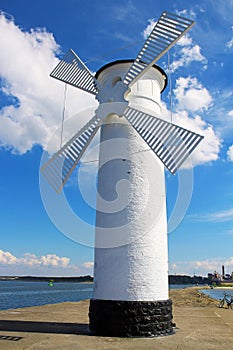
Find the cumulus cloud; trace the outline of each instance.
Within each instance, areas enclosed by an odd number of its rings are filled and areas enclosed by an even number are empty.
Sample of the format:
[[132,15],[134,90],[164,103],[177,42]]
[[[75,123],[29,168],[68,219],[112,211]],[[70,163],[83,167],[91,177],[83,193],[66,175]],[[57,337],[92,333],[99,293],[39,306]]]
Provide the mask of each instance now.
[[[14,152],[22,154],[31,149],[35,144],[39,144],[45,147],[52,134],[61,122],[61,114],[64,89],[64,84],[49,77],[49,74],[58,62],[57,56],[60,52],[59,46],[56,42],[52,34],[48,32],[43,28],[38,28],[25,31],[15,24],[14,19],[0,11],[0,29],[1,33],[0,40],[0,66],[1,92],[8,101],[4,107],[0,110],[0,146],[10,149]],[[68,92],[66,113],[68,117],[78,112],[95,103],[93,96],[71,87]],[[81,126],[77,124],[77,129]]]
[[143,35],[144,39],[148,39],[147,38],[150,34],[154,27],[157,22],[153,19],[149,19],[148,21],[149,23],[145,29],[144,28]]
[[201,110],[207,110],[212,102],[212,98],[210,94],[206,88],[195,78],[189,76],[185,78],[181,77],[176,80],[176,87],[174,90],[174,94],[177,101],[178,102],[177,107],[180,109],[185,109],[189,111],[193,112]]
[[[190,158],[193,166],[208,163],[217,160],[221,146],[221,140],[214,130],[213,126],[204,121],[202,117],[202,113],[208,110],[212,106],[213,102],[212,96],[206,88],[195,78],[189,76],[187,77],[181,77],[176,80],[176,85],[173,91],[174,97],[174,101],[173,122],[187,129],[195,132],[204,136],[204,138]],[[196,61],[202,63],[204,67],[207,63],[206,58],[202,55],[200,46],[194,43],[192,38],[187,33],[178,41],[174,53],[175,60],[170,64],[170,71],[173,72],[182,66],[187,66],[192,62]],[[150,19],[148,24],[143,33],[145,39],[148,36],[156,23],[154,19]],[[170,115],[165,104],[163,104],[163,116],[169,120],[170,120]],[[182,165],[185,168],[190,166],[190,162],[186,162]],[[187,15],[187,11],[183,11],[182,15]]]
[[[212,98],[208,90],[195,78],[191,78],[190,76],[185,78],[181,77],[176,80],[176,85],[174,91],[175,111],[173,114],[173,123],[204,136],[204,138],[195,150],[190,157],[192,166],[209,163],[218,159],[221,146],[221,140],[214,130],[212,125],[203,120],[201,113],[209,109],[212,104]],[[169,119],[171,114],[163,103],[163,114]],[[190,162],[185,162],[182,168],[186,168],[190,167]]]
[[[183,36],[182,36],[177,43],[178,45],[182,47],[177,50],[175,50],[175,55],[176,59],[171,63],[170,68],[170,72],[174,72],[179,68],[183,66],[188,66],[190,63],[195,61],[203,64],[204,69],[206,69],[207,65],[207,59],[202,55],[201,51],[201,47],[193,42],[193,39],[187,34]],[[145,40],[148,37],[157,22],[153,19],[149,19],[148,21],[149,23],[142,33]]]
[[[187,77],[187,78],[181,77],[177,79],[174,91],[174,102],[175,100],[174,110],[172,118],[174,123],[180,126],[204,136],[204,138],[195,150],[190,157],[192,166],[209,163],[218,159],[221,146],[221,140],[214,130],[213,126],[204,121],[201,115],[202,111],[208,110],[212,103],[212,98],[208,90],[199,83],[196,78]],[[170,117],[170,113],[164,103],[163,105],[163,114],[169,121]],[[190,162],[185,162],[182,168],[186,168],[190,167]]]
[[[49,77],[51,71],[58,62],[57,56],[60,49],[52,34],[41,28],[25,31],[15,24],[14,20],[3,13],[0,13],[0,28],[1,32],[0,41],[1,46],[0,55],[0,76],[2,84],[1,93],[10,100],[0,111],[0,145],[20,154],[24,153],[31,149],[33,145],[38,144],[45,148],[54,131],[61,123],[62,102],[64,91],[64,84]],[[193,112],[200,112],[207,109],[212,101],[210,94],[196,79],[188,77],[178,79],[174,90],[178,111],[183,109]],[[208,125],[197,115],[192,118],[185,112],[180,112],[175,114],[174,118],[188,128],[194,127],[193,130],[204,134],[205,139],[194,154],[194,165],[217,159],[220,142],[214,132],[212,127]],[[96,108],[97,103],[91,95],[69,86],[67,97],[66,118],[71,117],[90,105]],[[64,140],[70,139],[73,133],[89,120],[91,116],[89,112],[72,122],[72,126],[64,129]],[[183,49],[194,48],[191,37],[184,36],[179,43]],[[60,138],[58,133],[49,148],[50,152],[54,152],[59,146]],[[152,18],[144,32],[145,36],[149,33],[156,22]],[[186,54],[185,62],[193,60]]]
[[233,145],[231,145],[228,150],[227,152],[227,156],[229,161],[233,161]]
[[7,252],[0,250],[0,263],[3,264],[9,265],[17,263],[17,258],[9,252]]
[[93,269],[94,263],[92,262],[85,262],[81,265],[87,269]]
[[175,55],[176,59],[172,62],[170,68],[171,72],[175,72],[177,69],[181,67],[190,65],[190,63],[195,62],[199,62],[203,64],[204,69],[206,69],[207,65],[207,59],[202,55],[201,51],[201,47],[193,42],[192,38],[187,35],[185,35],[176,43],[183,48],[177,50]]
[[218,258],[209,259],[203,260],[190,261],[174,262],[170,264],[169,274],[180,274],[193,275],[194,272],[197,275],[207,276],[208,273],[212,273],[215,271],[220,271],[223,264],[226,268],[227,272],[230,273],[233,271],[233,257],[229,257],[228,259]]
[[29,253],[25,253],[23,257],[22,258],[18,258],[9,252],[4,251],[0,249],[0,264],[10,265],[14,264],[18,264],[28,266],[33,266],[37,265],[44,266],[66,267],[69,265],[70,259],[66,257],[60,257],[54,254],[49,254],[38,257],[36,255]]
[[45,256],[42,256],[41,259],[41,264],[44,266],[56,266],[67,267],[70,261],[70,259],[66,257],[59,257],[54,254],[49,254]]
[[206,66],[207,61],[205,57],[201,54],[201,50],[200,46],[196,44],[197,45],[192,45],[183,47],[180,51],[179,54],[180,58],[176,60],[171,63],[171,68],[170,66],[171,72],[177,71],[176,70],[179,68],[183,66],[187,66],[192,62],[196,61],[197,62],[201,62],[205,64]]
[[4,251],[0,249],[0,275],[24,275],[29,274],[33,275],[64,276],[75,276],[80,275],[93,274],[93,262],[88,261],[83,263],[79,266],[71,264],[70,258],[66,257],[62,257],[55,254],[49,254],[38,256],[34,254],[30,253],[26,253],[21,257],[17,257],[10,252]]
[[188,46],[192,45],[192,38],[188,35],[184,35],[184,37],[183,35],[177,43],[178,45],[183,46]]
[[[183,111],[185,112],[180,112],[174,115],[174,123],[187,129],[195,132],[205,137],[190,156],[192,166],[209,163],[218,159],[219,154],[221,146],[221,141],[214,131],[213,126],[207,123],[198,115],[192,118],[188,116],[187,112]],[[190,162],[185,162],[183,165],[184,169],[190,166]]]

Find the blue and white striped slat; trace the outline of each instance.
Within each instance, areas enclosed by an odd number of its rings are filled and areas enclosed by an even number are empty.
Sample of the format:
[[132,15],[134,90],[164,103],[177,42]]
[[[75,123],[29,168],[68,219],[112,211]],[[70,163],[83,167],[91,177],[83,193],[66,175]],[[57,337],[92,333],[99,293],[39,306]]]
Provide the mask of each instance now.
[[132,108],[128,107],[124,113],[125,117],[148,145],[163,163],[166,168],[173,174],[175,173],[203,138],[203,136],[156,117],[147,114]]
[[92,74],[81,60],[75,53],[71,48],[51,73],[50,76],[71,85],[81,89],[92,94],[96,95],[98,91],[97,88],[97,84],[96,80]]
[[47,179],[50,184],[56,192],[60,192],[67,181],[78,162],[98,130],[100,125],[100,120],[96,115],[70,140],[66,144],[46,163],[45,163],[41,169],[42,172]]
[[185,33],[194,25],[194,21],[167,12],[163,12],[161,16],[146,41],[142,48],[137,57],[129,69],[124,79],[124,83],[130,86],[143,74],[150,68],[154,65],[156,61],[160,59]]

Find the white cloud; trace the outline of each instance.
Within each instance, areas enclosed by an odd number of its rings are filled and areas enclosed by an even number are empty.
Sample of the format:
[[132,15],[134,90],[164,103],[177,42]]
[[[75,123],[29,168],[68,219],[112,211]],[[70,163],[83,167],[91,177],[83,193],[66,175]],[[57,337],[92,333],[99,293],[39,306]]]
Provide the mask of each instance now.
[[147,38],[150,34],[154,27],[157,22],[153,19],[149,19],[148,21],[149,23],[145,29],[144,28],[143,35],[144,39],[148,39]]
[[187,35],[182,36],[177,43],[178,45],[183,46],[190,46],[192,43],[192,39],[189,35],[185,34]]
[[233,145],[231,145],[228,150],[227,152],[228,160],[233,161]]
[[59,257],[54,254],[48,254],[45,256],[41,256],[41,264],[44,266],[56,266],[67,267],[70,261],[70,259],[66,257]]
[[[176,124],[180,126],[204,136],[204,138],[191,155],[190,157],[192,166],[209,163],[218,159],[219,153],[221,146],[221,141],[219,137],[215,132],[212,125],[209,124],[203,120],[199,113],[209,108],[212,102],[212,98],[207,89],[198,82],[196,78],[187,77],[187,78],[180,77],[176,82],[176,86],[174,90],[175,99],[176,103],[172,117],[172,121]],[[170,120],[170,113],[163,103],[163,116],[169,120]],[[185,162],[182,167],[187,169],[190,165],[190,162]]]
[[28,266],[32,266],[36,265],[45,266],[67,267],[69,265],[70,259],[66,257],[60,257],[54,254],[49,254],[38,257],[36,255],[29,253],[25,253],[23,257],[22,258],[18,258],[13,255],[9,252],[6,252],[2,250],[0,250],[0,264],[10,265],[14,264],[18,264]]
[[37,266],[41,265],[41,261],[40,258],[36,258],[38,257],[34,254],[29,253],[25,253],[23,257],[21,258],[16,258],[16,262],[17,264],[21,264],[27,266],[34,267],[32,266]]
[[74,265],[70,263],[70,258],[66,257],[61,257],[55,254],[48,254],[40,256],[30,253],[25,253],[22,257],[18,257],[14,256],[11,252],[0,250],[0,275],[35,275],[42,276],[40,275],[55,276],[76,276],[80,275],[93,274],[93,262],[83,262],[80,266]]
[[9,265],[17,263],[17,258],[9,252],[7,252],[0,250],[0,263],[3,264]]
[[212,98],[208,90],[199,83],[196,78],[191,78],[190,76],[186,78],[181,77],[176,80],[176,87],[174,90],[174,94],[177,101],[178,102],[177,107],[180,109],[185,109],[189,111],[193,112],[201,110],[207,110],[209,106],[210,106],[212,102]]
[[233,110],[232,110],[228,112],[228,116],[233,117]]
[[201,49],[199,45],[195,44],[193,44],[193,41],[186,38],[179,42],[180,45],[183,46],[182,49],[179,49],[176,54],[179,58],[173,61],[171,64],[170,68],[171,72],[175,72],[178,68],[185,66],[187,66],[191,63],[197,61],[195,62],[200,62],[204,65],[203,66],[205,70],[207,67],[207,60],[201,53]]
[[[192,166],[209,163],[218,159],[219,153],[221,146],[221,141],[214,131],[213,126],[208,124],[201,119],[198,115],[191,119],[184,115],[179,114],[176,119],[181,120],[176,124],[182,125],[188,129],[197,133],[205,137],[190,156],[191,160]],[[183,167],[188,167],[188,163],[184,163]]]
[[[187,129],[195,132],[205,137],[204,138],[193,152],[190,157],[192,166],[194,166],[209,163],[218,159],[219,152],[221,147],[221,141],[217,135],[216,135],[212,126],[208,124],[198,115],[192,118],[184,111],[173,115],[173,119],[174,123]],[[190,163],[186,161],[183,165],[183,168],[188,168]]]
[[[174,121],[175,123],[204,136],[204,138],[196,150],[191,156],[191,158],[193,165],[202,164],[217,160],[221,145],[221,140],[215,133],[212,125],[206,123],[197,112],[208,110],[212,103],[212,98],[207,89],[198,82],[196,78],[187,77],[187,78],[181,77],[176,80],[176,87],[174,90],[175,99],[177,102],[176,108],[179,112],[174,115]],[[192,117],[188,116],[190,111],[193,115]]]
[[[59,47],[52,34],[43,29],[24,31],[3,13],[0,13],[1,46],[0,57],[0,76],[3,80],[2,92],[18,102],[4,107],[0,112],[0,145],[11,149],[15,152],[23,153],[30,149],[36,144],[40,144],[45,148],[53,132],[61,123],[62,104],[64,88],[64,84],[49,77],[51,71],[58,62],[56,55],[59,51]],[[203,163],[217,159],[220,141],[215,134],[212,127],[208,125],[198,116],[191,118],[184,111],[174,114],[174,119],[188,128],[204,134],[205,138],[193,155],[194,164]],[[210,94],[195,78],[179,78],[174,92],[177,102],[177,108],[193,112],[204,110],[208,108],[212,101]],[[67,98],[66,118],[70,117],[89,106],[97,106],[94,97],[69,86]],[[91,117],[90,113],[84,113],[81,118],[75,120],[72,127],[65,127],[63,139],[68,140],[73,134],[73,129],[77,130]],[[195,51],[195,46],[189,36],[184,36],[180,41],[182,49]],[[55,145],[59,148],[59,133],[54,139],[54,144],[50,146],[50,151],[55,151]],[[145,30],[145,36],[155,24],[152,18],[149,25]],[[186,57],[186,63],[194,58],[193,54]],[[197,56],[201,52],[196,49]]]
[[[0,40],[0,77],[2,81],[2,85],[1,92],[7,97],[17,102],[6,106],[0,110],[0,145],[12,150],[17,153],[24,153],[32,148],[36,144],[40,144],[45,147],[51,135],[61,122],[61,118],[64,84],[49,77],[49,74],[58,62],[56,56],[59,52],[59,46],[56,42],[52,34],[42,28],[32,29],[29,31],[24,31],[14,23],[13,19],[0,12],[0,29],[1,33]],[[68,92],[67,103],[66,116],[69,117],[90,105],[95,104],[94,97],[71,87]],[[77,125],[77,129],[81,126],[82,125]]]
[[196,221],[215,222],[224,222],[233,221],[233,208],[228,208],[230,209],[222,210],[221,210],[217,212],[209,213],[203,215],[193,216],[189,216],[192,218]]
[[[206,69],[207,67],[207,59],[202,55],[200,46],[194,43],[191,37],[187,34],[183,36],[182,36],[177,43],[178,47],[178,50],[176,47],[175,52],[175,56],[177,59],[172,62],[170,66],[170,70],[171,72],[175,72],[178,68],[184,66],[188,66],[190,63],[195,61],[203,64],[203,68]],[[149,19],[148,21],[149,23],[145,29],[144,28],[143,35],[144,39],[148,39],[147,38],[153,29],[157,22],[153,19]],[[180,49],[179,45],[183,47]]]
[[232,39],[228,41],[226,45],[228,47],[226,48],[231,48],[233,45],[233,37]]
[[182,261],[171,263],[169,273],[172,274],[180,274],[193,275],[194,273],[197,275],[207,276],[208,273],[212,273],[215,271],[221,272],[221,266],[224,265],[227,273],[231,273],[233,270],[233,257],[229,257],[228,259],[218,258],[208,259],[204,260],[188,261]]
[[92,262],[85,262],[81,265],[87,269],[93,269],[94,263]]
[[[173,122],[178,125],[204,136],[204,138],[192,154],[190,158],[193,166],[201,164],[209,163],[218,159],[219,153],[221,146],[221,140],[214,130],[213,126],[209,124],[202,119],[201,114],[212,106],[213,100],[209,91],[195,78],[189,76],[185,78],[181,77],[176,80],[176,85],[174,91],[173,90],[175,104],[173,114]],[[182,66],[186,66],[195,61],[202,63],[203,67],[206,68],[207,61],[205,57],[202,55],[200,46],[196,45],[188,34],[185,34],[177,43],[178,47],[175,48],[174,53],[175,60],[171,63],[170,70],[173,72]],[[149,19],[149,24],[144,31],[144,38],[149,34],[156,22],[152,19]],[[163,103],[163,116],[169,120],[170,120],[170,112],[168,112],[167,108]],[[185,162],[182,167],[189,167],[188,162]],[[187,12],[185,9],[181,14],[187,16]],[[192,17],[195,16],[193,12]]]

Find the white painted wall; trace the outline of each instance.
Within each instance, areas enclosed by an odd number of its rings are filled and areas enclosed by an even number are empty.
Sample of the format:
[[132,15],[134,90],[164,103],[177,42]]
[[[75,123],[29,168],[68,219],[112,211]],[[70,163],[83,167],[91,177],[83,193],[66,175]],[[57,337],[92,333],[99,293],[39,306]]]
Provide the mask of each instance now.
[[[95,260],[94,273],[94,299],[144,301],[164,300],[168,299],[168,271],[166,199],[164,176],[164,169],[162,164],[126,120],[114,114],[105,119],[105,123],[102,127],[101,134],[98,186],[99,195],[97,199]],[[161,73],[153,67],[149,72],[132,87],[131,93],[127,97],[132,107],[140,104],[140,109],[152,110],[150,114],[160,113],[160,94],[164,81]],[[129,64],[124,63],[107,68],[98,79],[102,84],[106,84],[110,90],[109,82],[116,76],[124,76]],[[120,101],[120,92],[117,101]]]

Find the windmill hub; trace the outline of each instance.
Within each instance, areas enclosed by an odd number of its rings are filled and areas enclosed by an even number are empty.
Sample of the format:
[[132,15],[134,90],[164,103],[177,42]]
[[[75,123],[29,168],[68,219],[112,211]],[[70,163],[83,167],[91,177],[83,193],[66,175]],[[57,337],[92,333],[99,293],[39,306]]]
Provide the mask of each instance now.
[[96,96],[97,100],[101,103],[112,102],[124,102],[125,100],[124,96],[127,90],[128,90],[128,86],[124,82],[124,77],[132,62],[132,60],[119,60],[107,64],[100,68],[97,72],[95,76],[100,87],[97,95]]
[[[160,92],[164,90],[167,84],[167,78],[165,72],[159,67],[155,65],[140,78],[136,83],[132,84],[130,88],[123,82],[125,75],[129,69],[133,61],[134,60],[119,60],[110,63],[104,66],[96,73],[96,77],[99,87],[99,91],[96,97],[100,104],[96,112],[99,118],[103,120],[109,116],[114,114],[119,117],[123,116],[124,112],[128,106],[142,110],[148,111],[148,109],[157,115],[161,113],[160,99]],[[148,81],[150,82],[148,86]]]

